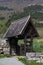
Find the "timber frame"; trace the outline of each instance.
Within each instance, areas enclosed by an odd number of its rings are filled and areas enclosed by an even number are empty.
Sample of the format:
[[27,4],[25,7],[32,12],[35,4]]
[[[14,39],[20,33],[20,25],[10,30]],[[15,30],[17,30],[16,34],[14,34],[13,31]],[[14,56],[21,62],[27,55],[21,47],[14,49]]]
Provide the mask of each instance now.
[[[29,14],[29,16],[19,19],[11,23],[11,24],[4,36],[6,38],[7,38],[8,41],[10,46],[10,54],[12,54],[12,48],[13,50],[16,49],[15,53],[17,54],[15,55],[26,55],[26,46],[27,38],[31,39],[30,40],[30,51],[33,51],[32,46],[33,48],[32,42],[33,44],[33,38],[35,37],[39,37],[39,35],[36,29],[35,28],[35,27],[32,22],[32,20],[30,16]],[[24,41],[24,45],[19,46],[18,44],[18,40],[20,40],[23,39]]]

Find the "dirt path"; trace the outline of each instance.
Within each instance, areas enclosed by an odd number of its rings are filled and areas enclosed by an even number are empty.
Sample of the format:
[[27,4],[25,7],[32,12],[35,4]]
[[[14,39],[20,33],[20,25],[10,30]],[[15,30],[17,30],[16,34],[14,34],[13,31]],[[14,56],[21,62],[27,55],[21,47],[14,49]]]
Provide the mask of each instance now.
[[11,57],[13,58],[6,58],[0,59],[0,65],[25,65],[19,61],[16,57]]

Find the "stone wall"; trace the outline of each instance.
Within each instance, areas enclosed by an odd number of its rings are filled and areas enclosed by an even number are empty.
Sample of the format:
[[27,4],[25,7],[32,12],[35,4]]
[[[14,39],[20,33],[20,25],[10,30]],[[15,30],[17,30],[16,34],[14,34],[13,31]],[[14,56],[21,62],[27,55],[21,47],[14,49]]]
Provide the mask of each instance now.
[[5,54],[9,54],[10,48],[8,41],[7,43],[5,39],[1,39],[0,42],[0,53],[3,52]]

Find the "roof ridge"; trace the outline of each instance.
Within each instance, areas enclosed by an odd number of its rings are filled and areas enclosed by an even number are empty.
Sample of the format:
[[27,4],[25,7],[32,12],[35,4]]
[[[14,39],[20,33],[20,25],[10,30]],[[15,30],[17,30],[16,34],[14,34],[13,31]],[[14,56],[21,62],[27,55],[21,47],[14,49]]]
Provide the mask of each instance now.
[[[14,21],[17,21],[26,18],[26,17],[29,17],[30,15],[21,18],[13,21],[13,22],[11,22],[12,25],[14,23]],[[18,23],[16,22],[16,23]]]
[[25,24],[20,32],[20,35],[26,25],[29,19],[30,19],[30,15],[29,15],[27,20]]

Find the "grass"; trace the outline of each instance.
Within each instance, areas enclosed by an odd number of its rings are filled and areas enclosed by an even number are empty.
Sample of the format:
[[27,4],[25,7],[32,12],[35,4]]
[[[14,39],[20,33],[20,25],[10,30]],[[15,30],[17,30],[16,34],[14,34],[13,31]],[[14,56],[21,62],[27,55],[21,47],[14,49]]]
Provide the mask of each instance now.
[[7,29],[6,24],[5,26],[6,22],[7,21],[0,20],[0,36],[1,38]]
[[11,57],[11,55],[5,54],[0,54],[0,58]]
[[[37,38],[33,39],[33,50],[37,52],[43,52],[43,39],[35,39]],[[19,40],[18,42],[19,44],[23,44],[24,42],[24,40]],[[41,48],[41,46],[42,46],[42,47]]]
[[[39,39],[34,39],[33,42],[33,50],[37,52],[43,52],[43,40]],[[42,47],[41,48],[41,46],[42,46]]]
[[43,38],[43,27],[36,27],[37,30],[39,34],[39,36]]
[[43,65],[42,63],[38,63],[33,61],[29,61],[23,58],[18,58],[19,60],[20,61],[26,65]]

